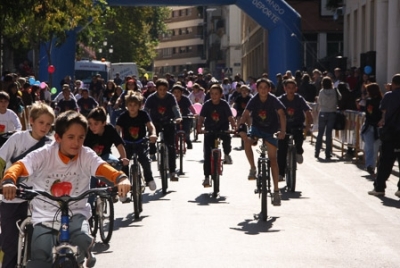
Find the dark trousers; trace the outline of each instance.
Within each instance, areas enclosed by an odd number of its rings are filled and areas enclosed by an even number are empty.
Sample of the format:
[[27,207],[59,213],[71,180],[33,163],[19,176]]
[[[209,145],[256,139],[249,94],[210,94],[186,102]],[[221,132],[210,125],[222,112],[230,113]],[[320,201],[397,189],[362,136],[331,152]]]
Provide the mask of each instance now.
[[17,263],[18,240],[19,232],[16,223],[19,220],[23,221],[27,216],[28,202],[16,203],[8,203],[2,202],[0,207],[1,219],[1,232],[2,240],[1,247],[4,254],[2,268],[14,268]]
[[[164,126],[164,132],[163,130],[164,135],[164,139],[165,143],[168,148],[169,167],[170,173],[175,172],[176,168],[176,162],[175,141],[175,125],[171,124],[168,124]],[[156,152],[156,148],[155,144],[150,144],[150,154],[155,154]],[[157,135],[158,135],[162,128],[162,126],[161,125],[155,124]]]
[[[215,134],[206,134],[204,138],[204,150],[203,148],[204,154],[204,162],[203,167],[204,171],[204,175],[207,176],[211,175],[211,151],[215,146],[214,141],[215,143]],[[225,155],[229,155],[231,151],[231,138],[230,134],[220,134],[219,136],[222,141],[222,143],[223,151]]]
[[[390,177],[396,159],[400,165],[400,146],[395,144],[391,142],[382,142],[380,155],[379,159],[379,163],[377,169],[377,174],[376,178],[374,182],[374,186],[375,190],[381,192],[385,191],[387,179]],[[400,191],[400,179],[397,185]]]
[[[142,146],[137,146],[136,151],[136,152],[138,156],[138,162],[141,164],[144,178],[146,182],[150,182],[150,181],[154,180],[153,177],[151,167],[151,161],[149,157],[149,146],[145,145],[140,145]],[[128,159],[132,158],[133,153],[133,149],[132,147],[128,145],[129,146],[125,146],[126,154]],[[129,166],[123,166],[122,171],[129,176]]]
[[193,119],[189,118],[184,118],[182,121],[182,128],[185,132],[185,140],[187,145],[191,145],[192,143],[190,139],[190,131],[193,123]]
[[319,154],[322,147],[323,136],[325,131],[325,134],[326,152],[325,150],[326,157],[330,157],[332,152],[332,134],[333,128],[335,121],[336,116],[336,112],[321,112],[319,113],[318,122],[318,132],[315,149],[315,153],[318,155]]
[[[285,176],[285,171],[287,163],[286,163],[287,158],[288,142],[288,138],[287,136],[282,140],[278,140],[278,154],[277,152],[279,171],[279,175],[284,176]],[[303,135],[303,131],[301,127],[296,129],[289,130],[288,134],[292,134],[293,136],[294,142],[296,149],[297,154],[301,154],[302,155],[304,151],[302,147],[304,139]]]

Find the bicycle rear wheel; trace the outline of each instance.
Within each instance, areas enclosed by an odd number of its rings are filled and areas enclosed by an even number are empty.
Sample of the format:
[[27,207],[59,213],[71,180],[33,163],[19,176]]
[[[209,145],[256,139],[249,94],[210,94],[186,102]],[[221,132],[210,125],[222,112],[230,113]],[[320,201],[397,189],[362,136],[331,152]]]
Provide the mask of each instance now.
[[139,168],[138,163],[134,163],[131,167],[130,174],[130,178],[132,186],[132,192],[134,215],[135,219],[138,219],[141,211],[140,210],[140,206],[141,192],[142,190],[140,185]]
[[166,165],[168,165],[167,161],[166,160],[166,155],[167,153],[166,148],[165,146],[161,146],[160,149],[160,173],[162,185],[162,190],[163,194],[165,194],[167,193],[168,185],[168,177]]
[[220,153],[218,152],[213,152],[213,158],[212,156],[213,166],[213,172],[212,176],[213,182],[213,190],[214,188],[213,196],[216,197],[218,196],[220,189],[220,176],[219,172],[221,163],[220,158]]
[[100,198],[98,204],[98,219],[100,231],[101,241],[102,239],[103,243],[108,244],[111,238],[113,232],[114,222],[114,211],[113,198],[110,196],[106,197],[108,198],[102,197]]

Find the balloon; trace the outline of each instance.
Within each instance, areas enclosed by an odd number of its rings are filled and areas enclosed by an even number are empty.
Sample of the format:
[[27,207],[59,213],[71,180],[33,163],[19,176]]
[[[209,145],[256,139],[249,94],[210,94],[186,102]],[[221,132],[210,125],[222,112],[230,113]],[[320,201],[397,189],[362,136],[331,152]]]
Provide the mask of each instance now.
[[34,84],[34,86],[40,86],[41,84],[41,82],[39,81],[35,81]]
[[231,108],[231,111],[233,115],[233,117],[236,117],[237,114],[237,110],[235,108]]
[[47,84],[45,82],[41,82],[40,85],[41,90],[42,89],[46,88]]
[[57,90],[54,86],[51,90],[51,94],[56,94],[57,92]]
[[192,88],[193,84],[192,80],[191,82],[190,80],[187,85],[188,88]]
[[201,74],[203,73],[203,68],[199,67],[201,68],[198,68],[198,73]]
[[55,72],[55,67],[53,65],[49,65],[48,68],[48,72],[51,74]]
[[30,79],[29,77],[29,83],[30,85],[34,85],[35,81],[35,79],[31,77]]
[[372,73],[372,67],[368,65],[364,67],[364,73],[368,75]]
[[199,103],[195,103],[194,105],[193,103],[193,107],[196,113],[196,114],[200,114],[202,107],[203,106]]
[[148,73],[145,73],[144,76],[147,80],[149,76]]

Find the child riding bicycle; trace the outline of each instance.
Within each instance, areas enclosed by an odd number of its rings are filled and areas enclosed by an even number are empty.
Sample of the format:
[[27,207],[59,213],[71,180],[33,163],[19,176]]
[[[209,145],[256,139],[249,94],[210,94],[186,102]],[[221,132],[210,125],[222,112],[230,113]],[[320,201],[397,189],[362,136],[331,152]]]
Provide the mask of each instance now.
[[[248,180],[255,180],[257,171],[254,160],[254,155],[251,147],[255,141],[254,138],[262,138],[267,147],[272,173],[273,182],[274,184],[273,205],[278,206],[281,204],[280,191],[278,186],[279,176],[279,170],[277,160],[278,139],[285,139],[286,125],[285,107],[274,95],[270,93],[271,89],[271,82],[265,78],[260,78],[256,83],[258,92],[248,103],[245,110],[242,115],[238,131],[244,142],[246,156],[250,165],[250,172],[248,176]],[[248,133],[246,123],[250,116],[252,120],[252,125]],[[277,138],[274,137],[275,133],[279,130]]]
[[[101,178],[110,184],[118,184],[118,195],[125,196],[132,186],[124,173],[116,170],[106,163],[89,148],[83,145],[88,126],[86,118],[78,112],[68,111],[59,115],[55,123],[55,142],[30,153],[21,160],[12,165],[6,172],[2,181],[4,198],[9,201],[16,197],[16,184],[28,177],[27,184],[35,189],[41,189],[52,193],[53,185],[59,183],[68,182],[72,184],[74,195],[80,195],[89,189],[90,177],[95,176]],[[58,209],[58,204],[45,198],[37,198],[31,201],[32,207],[32,222],[34,226],[31,247],[31,259],[27,266],[29,268],[52,267],[52,249],[59,233],[49,226],[53,225]],[[78,262],[83,263],[85,257],[87,258],[86,267],[93,267],[96,259],[89,253],[94,242],[89,233],[88,220],[92,211],[84,198],[70,207],[72,215],[70,225],[71,242],[79,248]]]
[[[144,138],[148,131],[150,134],[150,142],[152,143],[156,142],[157,138],[154,125],[153,125],[147,112],[140,110],[143,101],[143,97],[139,92],[129,91],[125,97],[125,102],[127,111],[123,112],[118,119],[116,125],[116,129],[118,133],[122,134],[122,138],[128,142],[135,142]],[[155,191],[156,189],[156,184],[153,177],[151,167],[151,161],[149,157],[149,145],[143,145],[137,150],[138,159],[143,169],[143,172],[146,183],[150,190]],[[128,144],[124,146],[128,157],[131,158],[133,154],[132,146]],[[129,167],[124,165],[123,170],[127,176],[129,173]],[[128,202],[131,200],[127,200],[124,202]]]
[[[297,84],[295,80],[291,79],[284,80],[284,89],[286,93],[277,98],[283,103],[286,108],[286,132],[293,135],[293,139],[295,144],[297,153],[296,160],[299,164],[303,163],[303,157],[302,155],[304,151],[302,147],[304,138],[303,134],[304,122],[307,116],[306,133],[309,131],[313,118],[312,119],[311,107],[308,105],[303,97],[296,93],[297,89]],[[287,151],[288,145],[288,136],[284,140],[279,140],[278,145],[279,148],[278,153],[279,179],[281,182],[285,176],[286,158]]]
[[[37,102],[32,105],[29,121],[32,129],[14,133],[0,149],[0,175],[7,168],[30,152],[43,146],[52,141],[45,135],[49,132],[54,121],[55,115],[53,109],[49,106],[40,102]],[[19,231],[16,224],[17,221],[23,221],[27,216],[28,202],[20,199],[16,199],[12,201],[4,200],[0,206],[1,224],[1,248],[4,254],[2,267],[15,267],[17,263],[18,241]]]
[[[202,133],[202,127],[204,122],[205,131],[225,131],[229,130],[229,123],[234,131],[236,128],[236,124],[229,105],[226,101],[222,99],[223,91],[222,87],[218,84],[214,84],[210,89],[210,100],[206,101],[203,106],[198,121],[197,129],[198,133]],[[203,187],[210,187],[211,164],[211,150],[214,145],[215,135],[208,135],[204,137],[204,162],[203,166],[205,178],[203,182]],[[224,154],[224,160],[225,164],[232,164],[232,160],[230,155],[231,149],[231,137],[229,133],[225,134],[221,134],[220,138],[222,142]]]

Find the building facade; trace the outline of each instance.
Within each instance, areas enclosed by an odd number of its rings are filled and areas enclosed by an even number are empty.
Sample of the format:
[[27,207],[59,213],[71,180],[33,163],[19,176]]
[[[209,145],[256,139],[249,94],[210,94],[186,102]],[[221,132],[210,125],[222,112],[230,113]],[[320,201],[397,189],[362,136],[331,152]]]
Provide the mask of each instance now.
[[391,77],[396,73],[400,73],[400,52],[399,48],[400,30],[400,0],[345,0],[343,8],[344,12],[344,54],[348,59],[349,66],[359,66],[363,69],[366,66],[371,66],[372,72],[376,77],[377,82],[381,85],[391,80]]

